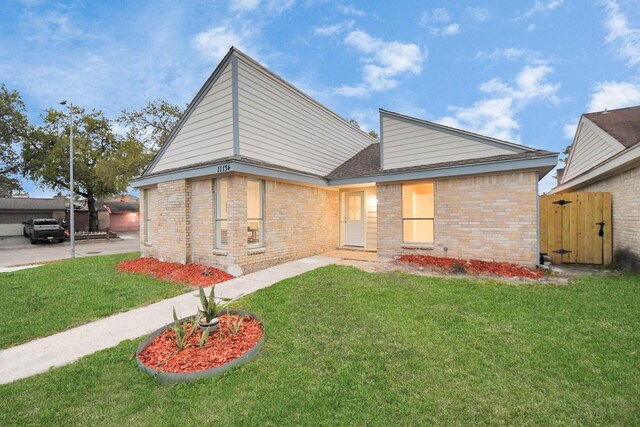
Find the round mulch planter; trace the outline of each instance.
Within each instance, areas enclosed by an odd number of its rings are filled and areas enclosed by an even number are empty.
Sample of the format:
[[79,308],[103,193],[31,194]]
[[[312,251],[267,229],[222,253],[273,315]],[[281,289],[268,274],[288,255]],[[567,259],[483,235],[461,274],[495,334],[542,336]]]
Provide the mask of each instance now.
[[[154,339],[162,334],[173,326],[173,322],[157,330],[151,334],[139,344],[136,353],[136,362],[139,370],[155,377],[161,384],[168,385],[180,382],[189,382],[204,378],[216,376],[220,375],[233,368],[241,365],[251,360],[257,355],[263,344],[265,339],[265,334],[262,320],[254,314],[243,310],[229,309],[229,314],[251,317],[259,323],[262,328],[262,335],[256,344],[237,358],[230,361],[220,366],[200,371],[180,373],[172,372],[168,372],[152,368],[142,363],[139,357],[140,353],[144,351]],[[188,318],[180,319],[180,322],[187,320]]]

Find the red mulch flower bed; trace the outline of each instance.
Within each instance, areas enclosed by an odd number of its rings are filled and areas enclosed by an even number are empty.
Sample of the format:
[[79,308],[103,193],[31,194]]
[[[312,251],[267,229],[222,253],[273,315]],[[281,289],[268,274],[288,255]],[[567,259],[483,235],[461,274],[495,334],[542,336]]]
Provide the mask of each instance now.
[[125,272],[142,273],[156,278],[162,280],[178,283],[187,283],[196,286],[201,286],[206,287],[232,279],[234,276],[215,268],[197,264],[183,264],[171,262],[163,262],[153,258],[139,258],[137,259],[122,261],[118,263],[118,271]]
[[485,274],[489,274],[513,278],[517,277],[534,279],[542,278],[542,274],[538,271],[534,270],[515,264],[503,262],[489,262],[477,260],[468,260],[452,258],[437,257],[422,255],[403,255],[397,261],[424,266],[435,267],[450,271],[455,267],[462,266],[468,273]]
[[[189,343],[194,345],[178,352],[174,340],[175,332],[171,329],[167,330],[153,340],[138,356],[139,360],[148,367],[166,372],[179,373],[196,372],[218,367],[239,357],[253,348],[263,335],[262,325],[251,316],[245,316],[237,336],[226,332],[221,340],[219,330],[210,335],[204,347],[199,347],[198,343],[202,333],[200,328],[188,339]],[[220,320],[220,328],[226,331],[227,315],[221,315]],[[231,315],[234,321],[239,316]]]

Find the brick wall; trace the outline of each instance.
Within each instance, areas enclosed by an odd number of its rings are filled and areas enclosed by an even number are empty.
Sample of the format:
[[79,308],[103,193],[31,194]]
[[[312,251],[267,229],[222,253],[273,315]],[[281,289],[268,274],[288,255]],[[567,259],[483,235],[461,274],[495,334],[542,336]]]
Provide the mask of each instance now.
[[[245,273],[258,270],[288,261],[319,254],[335,248],[338,243],[339,214],[338,210],[339,192],[274,181],[266,181],[264,203],[264,248],[248,251],[245,244],[242,249],[238,249],[236,261],[243,269]],[[245,183],[243,222],[243,235],[246,243],[246,185]]]
[[[255,271],[284,262],[318,254],[336,248],[338,241],[338,192],[274,181],[265,181],[264,212],[264,245],[259,248],[247,248],[247,177],[238,175],[227,176],[228,188],[228,248],[215,248],[215,189],[214,180],[174,181],[159,184],[151,195],[152,225],[153,236],[151,245],[142,244],[142,255],[177,262],[194,262],[217,267],[236,275]],[[144,217],[144,192],[141,192],[141,221]],[[141,228],[141,242],[145,240],[143,222]]]
[[382,259],[409,253],[477,259],[491,261],[506,261],[531,266],[537,264],[537,176],[535,172],[517,172],[435,180],[435,199],[434,244],[430,250],[416,249],[402,243],[402,213],[401,208],[402,186],[398,184],[378,185],[378,256]]
[[579,192],[610,192],[612,199],[613,233],[613,242],[614,258],[616,262],[620,262],[621,251],[630,251],[637,259],[629,267],[640,270],[640,166],[636,167],[574,191]]

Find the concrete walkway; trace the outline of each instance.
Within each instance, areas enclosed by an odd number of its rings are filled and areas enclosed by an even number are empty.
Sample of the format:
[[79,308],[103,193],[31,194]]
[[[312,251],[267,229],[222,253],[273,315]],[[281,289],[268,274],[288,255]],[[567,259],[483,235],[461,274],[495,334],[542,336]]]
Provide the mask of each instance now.
[[[172,321],[172,310],[174,306],[179,317],[187,317],[195,313],[199,304],[198,292],[191,292],[86,324],[57,334],[4,350],[0,350],[0,384],[4,384],[44,372],[51,368],[65,365],[73,362],[80,358],[117,345],[124,340],[137,338],[148,334]],[[337,262],[339,258],[315,256],[280,265],[247,275],[216,285],[216,296],[222,298],[237,298],[247,295],[285,279]]]

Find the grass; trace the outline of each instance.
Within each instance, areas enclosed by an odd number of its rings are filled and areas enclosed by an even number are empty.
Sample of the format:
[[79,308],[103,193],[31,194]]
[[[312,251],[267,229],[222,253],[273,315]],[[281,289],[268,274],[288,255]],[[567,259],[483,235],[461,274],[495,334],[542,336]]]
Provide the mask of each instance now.
[[188,289],[183,286],[157,280],[141,275],[120,273],[116,271],[115,266],[118,261],[138,257],[137,253],[130,254],[89,257],[50,263],[41,267],[0,274],[0,348],[4,348],[50,334],[128,309],[150,303],[186,292]]
[[241,306],[263,317],[268,338],[260,355],[251,362],[216,378],[166,388],[138,371],[131,357],[139,341],[128,341],[85,358],[72,365],[0,387],[0,425],[410,425],[459,424],[560,425],[572,424],[631,425],[640,422],[640,279],[636,276],[581,277],[567,286],[533,285],[517,286],[482,280],[417,277],[399,273],[369,274],[349,267],[329,266],[282,282],[241,300]]

